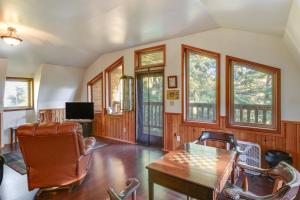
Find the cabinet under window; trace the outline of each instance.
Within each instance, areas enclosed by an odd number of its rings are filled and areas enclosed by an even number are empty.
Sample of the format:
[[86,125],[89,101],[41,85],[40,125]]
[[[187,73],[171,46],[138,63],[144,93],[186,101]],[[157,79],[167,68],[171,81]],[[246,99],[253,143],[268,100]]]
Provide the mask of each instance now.
[[219,118],[219,72],[220,54],[184,45],[182,46],[183,56],[183,70],[184,90],[183,94],[184,96],[183,101],[185,106],[183,106],[184,120],[185,123],[203,123],[207,124],[214,125],[218,124]]

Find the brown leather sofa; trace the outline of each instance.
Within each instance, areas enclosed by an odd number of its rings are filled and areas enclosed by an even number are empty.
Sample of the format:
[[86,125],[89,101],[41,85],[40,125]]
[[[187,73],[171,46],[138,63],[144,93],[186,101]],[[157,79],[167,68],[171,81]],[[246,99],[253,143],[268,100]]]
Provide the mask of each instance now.
[[17,130],[17,135],[21,151],[22,152],[27,169],[28,177],[28,189],[32,190],[36,188],[46,188],[66,186],[84,179],[90,166],[91,160],[91,153],[95,142],[95,138],[82,138],[82,128],[80,124],[72,122],[64,122],[62,123],[32,124],[27,124],[20,126]]

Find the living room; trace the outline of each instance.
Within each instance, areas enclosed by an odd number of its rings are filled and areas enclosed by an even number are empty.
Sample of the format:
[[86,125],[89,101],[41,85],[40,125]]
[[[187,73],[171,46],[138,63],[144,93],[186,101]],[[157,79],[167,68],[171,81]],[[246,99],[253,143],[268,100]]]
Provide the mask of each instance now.
[[49,0],[42,1],[32,0],[27,2],[2,0],[0,4],[0,91],[1,141],[2,182],[0,188],[0,200],[33,199],[149,199],[300,199],[298,192],[300,180],[300,93],[297,87],[300,83],[300,0],[268,0],[264,1],[252,0],[237,1],[229,0],[170,0],[154,1],[142,0],[122,1],[118,0],[85,2],[80,0],[67,1]]

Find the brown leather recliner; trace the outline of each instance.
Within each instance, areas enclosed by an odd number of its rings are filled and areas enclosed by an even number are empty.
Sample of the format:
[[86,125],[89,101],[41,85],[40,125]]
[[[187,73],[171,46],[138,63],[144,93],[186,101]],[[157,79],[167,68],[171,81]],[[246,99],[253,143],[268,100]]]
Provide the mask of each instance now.
[[91,160],[91,153],[95,142],[95,138],[88,138],[84,139],[82,136],[82,128],[80,124],[72,122],[64,122],[62,123],[32,124],[27,124],[20,126],[17,130],[17,135],[21,151],[22,152],[27,169],[28,176],[28,189],[32,190],[36,188],[45,188],[66,186],[79,181],[83,179],[86,175],[90,166]]

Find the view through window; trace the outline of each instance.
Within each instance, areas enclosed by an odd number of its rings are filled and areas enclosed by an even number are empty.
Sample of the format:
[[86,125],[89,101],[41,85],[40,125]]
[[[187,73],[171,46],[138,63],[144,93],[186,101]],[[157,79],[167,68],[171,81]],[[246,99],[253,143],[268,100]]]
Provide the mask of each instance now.
[[110,101],[110,106],[113,110],[113,112],[120,112],[121,106],[121,83],[120,78],[121,78],[123,73],[121,72],[123,71],[122,68],[123,68],[122,64],[120,65],[119,65],[110,71],[109,72],[109,83]]
[[161,46],[156,46],[144,49],[142,49],[135,51],[136,67],[138,68],[155,67],[164,66],[165,64],[165,45],[159,45]]
[[89,102],[90,101],[94,103],[94,111],[96,112],[100,112],[102,111],[103,103],[103,83],[102,72],[100,75],[92,80],[88,83],[89,98]]
[[6,110],[25,109],[29,109],[33,107],[32,102],[33,98],[32,96],[33,84],[33,80],[28,78],[7,78],[6,81],[5,86],[4,105],[4,109]]
[[205,122],[211,122],[215,123],[217,120],[217,116],[218,108],[217,110],[218,82],[218,54],[206,53],[208,52],[186,49],[185,54],[185,58],[186,64],[185,69],[186,91],[185,95],[186,97],[186,121]]
[[241,62],[237,60],[232,60],[229,64],[230,70],[230,111],[230,120],[231,124],[235,124],[243,126],[267,128],[275,128],[276,126],[277,113],[278,111],[277,107],[278,101],[276,97],[279,88],[277,79],[278,77],[279,69],[268,67],[262,67],[258,64],[252,63]]

